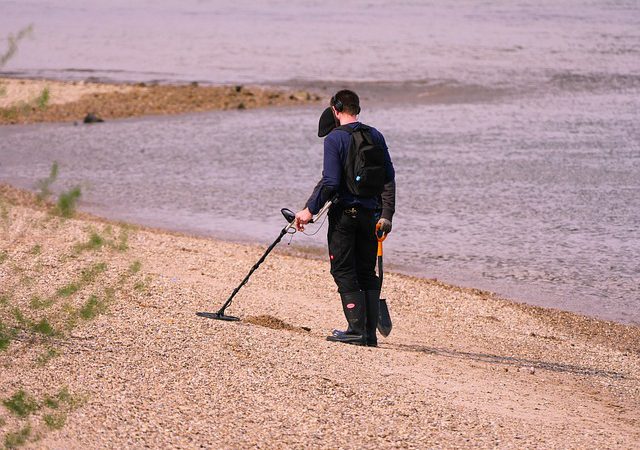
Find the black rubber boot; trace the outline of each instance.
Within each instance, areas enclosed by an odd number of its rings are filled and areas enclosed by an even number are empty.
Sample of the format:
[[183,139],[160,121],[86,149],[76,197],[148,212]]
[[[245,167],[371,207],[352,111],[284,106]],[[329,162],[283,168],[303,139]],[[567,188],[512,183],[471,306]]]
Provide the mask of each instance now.
[[349,324],[350,333],[343,333],[339,335],[331,335],[327,337],[327,341],[347,343],[357,345],[366,345],[365,327],[366,301],[365,293],[360,290],[355,292],[340,294],[344,312]]
[[354,332],[351,328],[349,324],[346,330],[340,330],[336,329],[332,330],[332,334],[333,336],[337,336],[347,334],[354,334]]
[[378,323],[379,313],[380,290],[368,290],[365,292],[366,300],[366,325],[365,329],[366,345],[368,346],[377,347],[377,337],[376,332]]

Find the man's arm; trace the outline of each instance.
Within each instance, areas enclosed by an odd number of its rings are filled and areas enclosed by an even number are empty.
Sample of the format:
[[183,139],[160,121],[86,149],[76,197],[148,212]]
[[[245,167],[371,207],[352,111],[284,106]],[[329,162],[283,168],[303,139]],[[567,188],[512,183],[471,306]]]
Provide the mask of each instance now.
[[386,171],[385,178],[385,184],[381,196],[382,211],[380,221],[379,219],[380,228],[383,232],[388,233],[392,230],[392,219],[395,212],[395,197],[396,193],[395,172],[386,143],[383,136],[380,134],[381,141],[385,150],[385,167]]
[[334,132],[325,138],[324,145],[323,172],[322,178],[315,187],[311,195],[306,204],[306,206],[312,214],[317,214],[321,208],[333,195],[338,189],[340,185],[342,174],[342,163],[339,154],[339,142]]
[[395,212],[395,199],[396,189],[395,180],[391,180],[384,185],[383,193],[382,191],[381,195],[382,205],[382,209],[381,218],[391,221]]

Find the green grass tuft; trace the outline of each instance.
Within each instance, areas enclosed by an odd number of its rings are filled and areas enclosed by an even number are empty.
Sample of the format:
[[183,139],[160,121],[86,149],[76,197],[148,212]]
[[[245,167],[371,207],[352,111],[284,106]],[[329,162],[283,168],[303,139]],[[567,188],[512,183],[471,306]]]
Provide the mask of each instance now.
[[33,296],[31,300],[30,301],[30,307],[37,310],[41,309],[45,309],[49,307],[54,303],[54,299],[42,299],[38,296]]
[[38,180],[36,187],[38,188],[37,199],[41,201],[47,200],[51,194],[50,186],[55,182],[58,176],[58,163],[54,161],[51,167],[49,176],[46,178]]
[[53,397],[47,396],[44,399],[44,405],[49,408],[54,409],[58,409],[60,405],[60,400],[56,397],[58,396]]
[[67,418],[65,413],[58,413],[56,414],[45,414],[43,417],[44,422],[49,429],[56,430],[63,428]]
[[101,235],[94,231],[90,235],[88,241],[75,246],[75,251],[80,252],[86,250],[97,250],[101,248],[105,245],[106,241]]
[[89,320],[94,318],[98,315],[103,313],[107,308],[105,302],[101,300],[96,296],[92,295],[80,309],[79,312],[81,318],[85,320]]
[[16,332],[15,330],[6,326],[0,321],[0,351],[6,350],[9,346],[12,340],[15,336]]
[[77,204],[77,202],[81,196],[81,190],[79,186],[76,186],[68,191],[61,193],[58,199],[55,212],[59,215],[66,218],[70,218],[74,216]]
[[3,405],[12,413],[20,418],[24,418],[28,416],[39,409],[39,405],[35,399],[22,390],[19,390],[11,397],[3,401]]
[[84,284],[92,283],[100,273],[106,271],[107,267],[106,263],[102,262],[95,264],[89,268],[82,271],[81,282]]
[[48,348],[45,352],[39,355],[36,359],[36,364],[41,367],[45,366],[50,360],[54,358],[60,354],[59,351],[54,348]]
[[29,253],[32,255],[36,256],[41,254],[42,250],[42,248],[40,244],[36,244],[35,246],[30,249]]
[[52,336],[56,334],[56,333],[52,326],[46,318],[42,318],[40,321],[32,326],[33,331],[48,336]]
[[28,424],[17,432],[11,432],[6,434],[5,437],[4,444],[7,449],[14,449],[19,447],[23,445],[27,442],[31,435],[31,426]]
[[138,273],[141,269],[142,265],[140,261],[138,260],[137,260],[133,262],[129,268],[129,272],[132,274],[134,274]]
[[29,325],[29,321],[25,318],[23,314],[19,308],[15,307],[12,312],[14,317],[14,318],[19,325],[25,327]]
[[71,409],[74,409],[79,406],[83,403],[83,398],[72,395],[69,391],[67,386],[61,388],[56,397],[59,402],[64,403]]
[[123,227],[120,232],[117,243],[115,244],[115,248],[120,251],[123,252],[127,250],[128,250],[128,229]]
[[74,283],[70,283],[70,284],[64,286],[56,291],[56,295],[60,297],[68,297],[72,295],[77,292],[80,288],[79,284]]
[[90,235],[89,241],[86,244],[87,248],[90,249],[98,249],[104,245],[105,244],[105,240],[98,233],[94,232]]
[[0,251],[0,264],[4,263],[8,258],[8,253],[5,251]]
[[44,110],[47,108],[50,98],[50,91],[48,87],[44,87],[41,93],[36,99],[36,103],[37,105],[40,110]]

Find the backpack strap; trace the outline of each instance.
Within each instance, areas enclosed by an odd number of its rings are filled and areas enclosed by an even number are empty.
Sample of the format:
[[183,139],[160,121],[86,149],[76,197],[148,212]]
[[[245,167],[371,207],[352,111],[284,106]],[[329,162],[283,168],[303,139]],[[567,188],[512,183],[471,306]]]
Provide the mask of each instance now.
[[351,126],[347,125],[343,125],[335,128],[337,130],[341,130],[349,133],[350,135],[355,131]]
[[358,131],[365,131],[370,129],[370,127],[364,124],[360,123],[360,126],[356,129],[355,129],[349,125],[351,124],[342,125],[338,127],[334,128],[337,130],[340,130],[348,132],[349,134],[353,134],[353,132]]

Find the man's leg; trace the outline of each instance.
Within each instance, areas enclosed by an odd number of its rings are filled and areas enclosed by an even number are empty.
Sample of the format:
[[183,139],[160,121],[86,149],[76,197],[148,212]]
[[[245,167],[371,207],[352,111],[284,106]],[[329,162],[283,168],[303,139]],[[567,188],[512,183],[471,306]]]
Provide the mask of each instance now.
[[377,252],[377,240],[375,236],[375,230],[376,218],[373,210],[362,210],[359,217],[355,248],[356,270],[358,281],[361,288],[365,292],[366,318],[366,324],[365,328],[367,345],[372,346],[377,346],[377,341],[376,332],[379,312],[380,282],[375,271]]
[[335,281],[342,300],[343,310],[349,324],[350,333],[339,336],[328,336],[328,340],[362,345],[366,342],[365,332],[366,297],[358,283],[355,262],[355,242],[358,225],[357,214],[346,214],[341,208],[330,213],[328,234],[329,252],[331,267],[331,273]]

